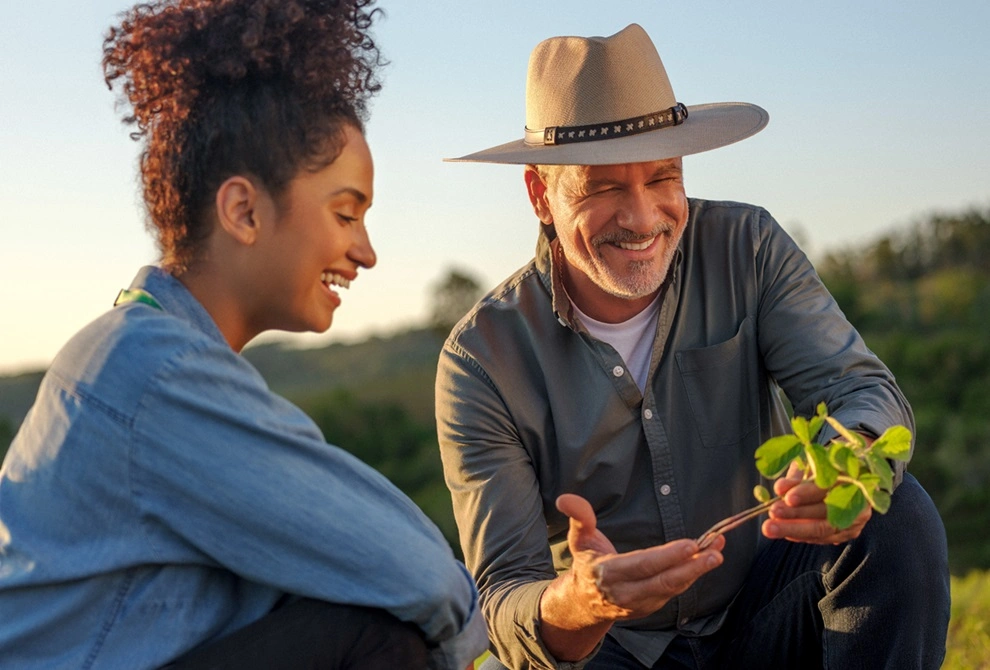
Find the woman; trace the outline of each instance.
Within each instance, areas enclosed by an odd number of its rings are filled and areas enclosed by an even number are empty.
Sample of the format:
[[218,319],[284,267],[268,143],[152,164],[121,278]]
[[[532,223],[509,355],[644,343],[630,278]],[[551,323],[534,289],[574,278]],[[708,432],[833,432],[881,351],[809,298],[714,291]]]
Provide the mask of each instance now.
[[238,352],[264,330],[325,331],[341,301],[339,292],[376,261],[363,220],[373,198],[373,165],[361,128],[367,97],[377,90],[378,49],[369,35],[374,0],[161,0],[132,8],[105,39],[103,64],[107,83],[121,87],[145,146],[140,162],[145,201],[162,256],[159,266],[143,268],[113,309],[79,332],[55,358],[0,472],[0,666],[22,668],[464,667],[487,645],[472,581],[433,524],[383,476],[326,442],[302,411],[270,392],[261,377]]

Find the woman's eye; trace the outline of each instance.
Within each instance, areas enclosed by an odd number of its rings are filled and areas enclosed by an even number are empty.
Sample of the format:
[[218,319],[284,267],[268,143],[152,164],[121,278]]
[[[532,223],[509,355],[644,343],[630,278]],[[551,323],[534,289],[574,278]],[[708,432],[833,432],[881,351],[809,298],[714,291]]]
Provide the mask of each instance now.
[[352,224],[357,221],[357,218],[338,213],[337,216],[338,218],[343,224],[348,225]]

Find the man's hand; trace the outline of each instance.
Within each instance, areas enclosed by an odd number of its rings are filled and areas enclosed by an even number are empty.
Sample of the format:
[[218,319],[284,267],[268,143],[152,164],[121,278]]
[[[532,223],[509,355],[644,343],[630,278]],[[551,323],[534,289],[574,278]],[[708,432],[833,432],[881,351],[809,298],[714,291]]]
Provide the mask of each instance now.
[[721,551],[726,541],[720,537],[703,552],[693,540],[678,540],[659,546],[618,555],[612,544],[597,527],[597,519],[589,502],[577,495],[565,494],[557,499],[557,508],[570,518],[568,542],[573,559],[572,568],[552,582],[544,593],[540,603],[541,629],[544,645],[559,660],[578,661],[590,653],[616,620],[642,617],[659,610],[672,598],[685,591],[700,577],[722,563]]
[[765,536],[772,539],[787,539],[792,541],[816,544],[837,544],[854,539],[859,536],[865,525],[872,515],[872,509],[869,505],[856,519],[852,526],[844,530],[838,530],[828,523],[824,499],[829,491],[819,488],[812,480],[804,480],[793,469],[774,483],[774,492],[784,499],[773,505],[769,511],[770,519],[764,522],[762,529]]

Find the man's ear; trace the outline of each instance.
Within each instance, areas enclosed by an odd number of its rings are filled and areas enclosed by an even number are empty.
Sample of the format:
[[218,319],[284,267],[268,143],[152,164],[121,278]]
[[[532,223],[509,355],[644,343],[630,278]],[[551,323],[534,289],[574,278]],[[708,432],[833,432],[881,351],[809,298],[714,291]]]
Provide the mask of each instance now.
[[264,207],[263,200],[267,197],[264,191],[259,190],[251,180],[243,176],[235,175],[223,182],[217,191],[215,201],[216,215],[221,228],[236,241],[245,245],[252,245],[257,239],[262,222],[261,211]]
[[548,204],[546,196],[547,187],[546,183],[533,165],[526,165],[524,175],[527,191],[531,204],[536,215],[543,224],[550,225],[553,223],[553,217]]

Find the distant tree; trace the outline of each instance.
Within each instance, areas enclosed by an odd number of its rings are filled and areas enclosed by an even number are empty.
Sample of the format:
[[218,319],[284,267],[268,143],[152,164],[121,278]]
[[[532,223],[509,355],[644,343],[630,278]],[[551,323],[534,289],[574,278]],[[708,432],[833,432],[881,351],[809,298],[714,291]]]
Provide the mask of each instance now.
[[433,297],[429,326],[442,337],[446,337],[450,330],[474,305],[482,294],[481,286],[475,278],[466,272],[456,269],[451,269],[444,278],[432,287]]

